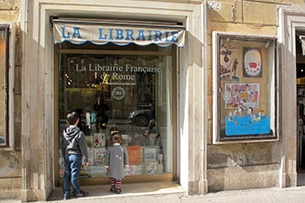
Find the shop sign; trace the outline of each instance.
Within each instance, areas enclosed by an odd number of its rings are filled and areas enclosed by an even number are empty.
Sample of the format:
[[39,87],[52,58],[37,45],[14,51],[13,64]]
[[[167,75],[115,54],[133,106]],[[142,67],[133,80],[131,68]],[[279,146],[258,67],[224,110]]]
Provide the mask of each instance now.
[[[136,60],[129,60],[125,58],[114,60],[107,57],[103,59],[73,57],[68,59],[68,69],[66,73],[66,77],[69,78],[70,83],[77,84],[83,83],[85,80],[87,85],[92,86],[92,84],[101,84],[124,85],[134,85],[137,79],[137,74],[160,74],[162,67],[159,60],[144,60],[139,58]],[[113,93],[118,100],[122,99],[121,96],[124,97],[124,90],[119,89]]]
[[153,27],[124,26],[120,25],[109,25],[93,24],[89,24],[79,23],[81,24],[71,23],[59,22],[53,21],[54,29],[53,28],[54,35],[54,41],[56,44],[68,41],[75,44],[82,44],[88,41],[97,44],[102,45],[106,44],[110,42],[114,43],[118,45],[127,45],[133,43],[140,45],[144,45],[155,44],[159,46],[167,46],[175,44],[179,47],[183,47],[184,41],[185,30],[173,28]]

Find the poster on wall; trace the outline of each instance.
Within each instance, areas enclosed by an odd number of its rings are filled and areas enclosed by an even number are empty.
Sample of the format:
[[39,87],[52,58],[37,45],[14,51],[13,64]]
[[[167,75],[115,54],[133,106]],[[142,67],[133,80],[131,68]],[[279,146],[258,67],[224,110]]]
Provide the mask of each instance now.
[[259,102],[260,88],[260,84],[256,83],[226,83],[225,85],[224,94],[225,108],[228,109],[235,109],[238,107],[242,107],[243,109],[251,107],[252,108],[258,108]]
[[256,83],[245,83],[241,84],[233,83],[226,83],[225,86],[225,107],[228,109],[232,109],[228,114],[225,119],[225,123],[226,135],[229,136],[250,135],[257,134],[270,134],[270,117],[264,113],[263,109],[257,110],[259,106],[260,84]]
[[221,48],[219,57],[220,63],[220,78],[224,80],[239,80],[239,78],[236,74],[237,66],[238,62],[237,57],[237,51],[236,49],[232,49],[226,46]]
[[242,111],[238,111],[238,113],[229,113],[229,114],[225,119],[225,130],[226,136],[231,136],[250,135],[270,134],[271,130],[270,125],[270,116],[266,115],[263,110],[259,110],[256,114],[250,106],[247,110],[247,112],[243,114]]
[[243,47],[244,66],[243,71],[243,77],[262,77],[262,64],[261,49],[255,48]]

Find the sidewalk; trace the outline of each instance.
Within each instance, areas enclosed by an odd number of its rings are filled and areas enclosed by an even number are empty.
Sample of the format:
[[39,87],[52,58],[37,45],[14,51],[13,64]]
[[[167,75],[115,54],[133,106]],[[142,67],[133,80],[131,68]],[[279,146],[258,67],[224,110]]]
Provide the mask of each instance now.
[[[123,184],[122,190],[122,194],[114,194],[109,191],[109,186],[90,186],[82,187],[84,190],[90,192],[88,197],[66,200],[62,200],[62,193],[60,188],[56,188],[48,201],[41,201],[38,203],[101,203],[99,202],[108,203],[206,203],[280,203],[301,203],[305,202],[305,186],[286,188],[283,189],[279,188],[253,189],[247,190],[224,191],[213,193],[209,193],[205,195],[194,195],[190,196],[186,194],[182,187],[174,183],[141,183],[137,184]],[[20,201],[12,200],[0,200],[1,203],[20,203]]]

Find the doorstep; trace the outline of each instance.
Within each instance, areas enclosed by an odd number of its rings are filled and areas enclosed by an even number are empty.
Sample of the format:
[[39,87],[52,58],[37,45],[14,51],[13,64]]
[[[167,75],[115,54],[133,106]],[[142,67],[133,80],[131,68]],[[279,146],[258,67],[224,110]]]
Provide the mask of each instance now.
[[[87,197],[79,198],[74,198],[69,200],[65,200],[65,202],[96,202],[108,199],[109,200],[114,201],[115,199],[121,202],[125,202],[119,199],[127,199],[131,198],[132,199],[136,197],[140,202],[139,196],[160,196],[166,197],[167,195],[171,196],[173,195],[178,197],[187,193],[181,186],[174,182],[151,182],[149,183],[144,183],[122,184],[122,194],[115,194],[109,191],[110,187],[109,185],[80,186],[83,191],[89,192],[89,195]],[[63,195],[61,187],[56,187],[53,191],[49,198],[48,198],[47,202],[56,202],[63,201]]]

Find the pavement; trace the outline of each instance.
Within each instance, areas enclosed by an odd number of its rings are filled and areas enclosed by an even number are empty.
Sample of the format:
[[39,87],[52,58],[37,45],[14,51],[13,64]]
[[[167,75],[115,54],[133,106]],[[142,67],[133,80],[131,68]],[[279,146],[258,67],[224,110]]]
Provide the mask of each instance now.
[[[172,182],[157,182],[155,183],[147,183],[125,184],[122,185],[122,194],[116,194],[109,192],[109,186],[105,185],[93,186],[83,186],[82,189],[90,193],[87,197],[68,199],[70,200],[63,200],[61,188],[55,188],[48,201],[39,201],[39,203],[118,203],[246,203],[305,203],[305,184],[297,187],[283,188],[265,188],[241,190],[224,191],[209,193],[202,195],[188,195],[182,187],[176,183]],[[20,203],[20,200],[0,200],[1,203]]]
[[[37,201],[34,203],[305,203],[305,170],[298,174],[297,181],[297,187],[279,188],[280,187],[252,189],[212,192],[202,195],[188,195],[186,191],[181,186],[175,182],[156,182],[142,183],[122,184],[122,194],[115,194],[109,191],[109,185],[81,186],[81,189],[89,193],[88,197],[76,198],[72,198],[68,200],[63,200],[62,188],[58,187],[54,189],[47,201]],[[0,203],[21,203],[21,201],[12,199],[4,200],[0,199]]]

